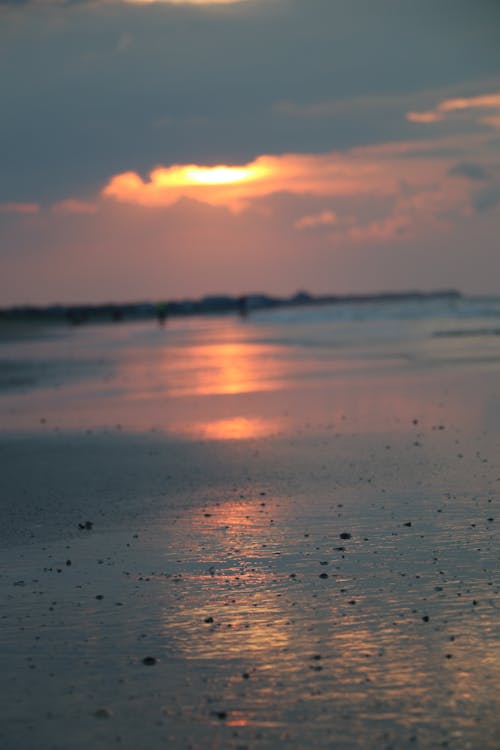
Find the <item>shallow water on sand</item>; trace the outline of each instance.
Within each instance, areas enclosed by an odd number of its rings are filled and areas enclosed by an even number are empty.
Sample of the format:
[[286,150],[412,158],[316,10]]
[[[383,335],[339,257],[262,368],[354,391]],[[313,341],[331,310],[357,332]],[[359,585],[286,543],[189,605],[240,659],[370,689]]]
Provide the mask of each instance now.
[[[0,743],[10,750],[158,749],[273,750],[277,748],[416,748],[497,749],[500,683],[498,546],[499,448],[498,356],[494,339],[434,338],[435,318],[376,323],[369,334],[353,321],[302,321],[241,322],[231,319],[176,323],[163,330],[142,325],[95,328],[7,346],[9,360],[32,379],[11,383],[0,399],[3,516],[0,587],[2,603]],[[89,518],[93,529],[77,528]]]
[[[476,419],[476,410],[484,408],[492,424],[499,419],[499,405],[490,387],[489,402],[463,390],[467,375],[482,387],[481,379],[500,374],[500,340],[483,308],[462,320],[468,309],[421,304],[414,309],[408,304],[338,307],[257,313],[243,321],[233,317],[174,319],[161,329],[150,322],[69,328],[59,327],[40,329],[37,336],[0,341],[0,419],[3,430],[76,430],[102,428],[141,432],[153,429],[190,439],[241,439],[296,432],[308,424],[346,432],[353,428],[366,432],[392,430],[397,422],[407,425],[416,415],[428,423],[440,424],[445,390],[447,415],[458,426]],[[459,324],[463,335],[434,336],[438,333],[455,332]],[[486,335],[464,335],[479,330]]]
[[[3,740],[9,748],[44,748],[126,747],[223,748],[331,747],[340,748],[497,748],[500,677],[498,600],[498,486],[493,453],[483,439],[458,459],[444,431],[429,431],[419,448],[411,442],[388,450],[375,439],[346,436],[321,441],[306,436],[293,448],[274,439],[249,442],[250,453],[222,454],[236,470],[188,493],[167,491],[148,522],[140,515],[119,530],[103,532],[97,504],[93,509],[94,530],[78,530],[65,541],[38,542],[36,527],[31,546],[12,547],[2,554],[2,634]],[[168,450],[159,441],[150,470],[168,466]],[[142,664],[147,656],[157,660],[151,665]]]

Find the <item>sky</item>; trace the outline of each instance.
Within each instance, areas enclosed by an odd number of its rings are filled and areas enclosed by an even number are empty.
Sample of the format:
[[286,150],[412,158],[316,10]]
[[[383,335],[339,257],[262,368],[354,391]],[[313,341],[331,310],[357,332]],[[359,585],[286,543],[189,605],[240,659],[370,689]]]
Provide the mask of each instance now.
[[158,2],[112,0],[0,0],[0,305],[178,299],[221,293],[359,293],[395,290],[453,288],[474,294],[500,294],[500,2],[496,0],[177,0]]

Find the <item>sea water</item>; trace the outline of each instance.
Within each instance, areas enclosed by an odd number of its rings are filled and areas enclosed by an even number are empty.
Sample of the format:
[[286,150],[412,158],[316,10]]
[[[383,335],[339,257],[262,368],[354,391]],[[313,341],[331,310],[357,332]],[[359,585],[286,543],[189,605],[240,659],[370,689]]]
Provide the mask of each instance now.
[[[189,435],[250,436],[297,425],[297,421],[339,420],[344,412],[365,420],[366,430],[374,428],[382,410],[397,412],[395,401],[399,395],[401,418],[408,418],[421,390],[445,372],[450,390],[460,375],[493,378],[500,365],[500,298],[444,298],[293,307],[256,311],[243,320],[235,315],[173,318],[160,328],[155,321],[129,322],[72,327],[61,326],[35,327],[18,341],[10,337],[0,342],[0,420],[5,430],[72,429],[121,426],[130,430],[158,429]],[[307,417],[297,393],[309,395]],[[430,400],[422,396],[419,408],[429,410]],[[464,420],[469,417],[464,403]]]
[[[498,300],[463,299],[331,306],[255,312],[243,321],[235,316],[171,319],[162,329],[152,322],[47,329],[0,347],[7,374],[0,402],[5,489],[2,531],[8,538],[20,526],[28,542],[1,550],[2,644],[0,735],[5,747],[43,749],[180,748],[368,750],[448,747],[457,750],[497,750],[499,731],[498,448],[500,444]],[[77,521],[93,520],[92,530],[80,530]]]

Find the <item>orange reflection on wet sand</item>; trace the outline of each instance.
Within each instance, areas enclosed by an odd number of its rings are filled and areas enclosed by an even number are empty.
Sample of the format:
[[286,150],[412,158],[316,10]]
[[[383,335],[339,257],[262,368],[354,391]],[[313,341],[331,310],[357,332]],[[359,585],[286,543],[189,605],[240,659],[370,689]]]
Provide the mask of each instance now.
[[[4,429],[48,429],[46,424],[61,429],[73,429],[121,426],[126,431],[166,430],[170,434],[209,440],[238,440],[297,434],[305,428],[310,432],[360,433],[413,432],[420,443],[418,432],[441,428],[467,430],[495,421],[480,389],[493,393],[493,371],[476,366],[477,385],[472,386],[467,368],[452,366],[462,355],[463,342],[434,339],[410,357],[402,344],[389,343],[389,348],[345,345],[360,332],[343,326],[316,328],[299,327],[293,337],[282,327],[229,317],[219,320],[170,321],[166,329],[152,329],[150,324],[124,324],[120,327],[88,327],[64,337],[12,344],[5,350],[14,363],[6,377],[28,386],[8,388],[0,393],[0,420]],[[491,357],[491,351],[473,351],[474,357]]]
[[236,501],[228,501],[216,506],[210,506],[210,513],[201,513],[196,509],[186,513],[179,528],[184,528],[184,523],[190,530],[195,530],[203,542],[208,541],[216,544],[218,556],[222,556],[226,562],[230,561],[232,566],[238,567],[242,574],[251,573],[252,580],[257,581],[258,571],[253,569],[253,561],[269,554],[274,547],[275,529],[281,517],[281,502],[274,500],[272,506],[260,497]]
[[[200,537],[200,552],[206,564],[205,571],[190,576],[190,582],[204,591],[203,601],[197,596],[184,596],[178,607],[174,619],[171,611],[164,613],[166,629],[175,631],[179,649],[185,650],[189,658],[213,659],[215,655],[237,659],[242,653],[258,655],[259,667],[265,670],[273,661],[276,654],[290,647],[290,614],[276,595],[276,573],[262,562],[262,556],[272,555],[274,547],[271,517],[278,523],[281,515],[280,504],[273,502],[272,509],[260,498],[223,503],[219,506],[210,506],[210,513],[194,509],[179,519],[178,533],[183,534],[185,530]],[[207,613],[213,620],[206,622]]]
[[273,390],[280,387],[280,382],[285,374],[285,365],[277,359],[274,347],[243,342],[217,343],[209,345],[192,347],[184,354],[188,359],[191,371],[191,385],[184,382],[174,385],[171,394],[175,396],[186,395],[232,395],[260,391]]
[[[244,587],[241,597],[230,599],[230,604],[221,598],[222,588],[217,580],[193,581],[201,584],[207,597],[204,603],[191,601],[187,598],[178,604],[174,617],[171,611],[164,611],[164,628],[170,637],[175,637],[176,649],[189,659],[240,658],[243,653],[247,659],[258,660],[259,669],[265,670],[272,665],[278,654],[287,650],[294,636],[289,620],[278,603],[274,601],[275,595],[269,584],[269,574],[267,580],[260,580],[258,588]],[[214,618],[213,624],[204,622],[208,610]]]
[[285,421],[281,419],[248,418],[239,416],[230,418],[203,422],[199,422],[186,426],[180,425],[180,431],[195,437],[211,440],[240,440],[272,436],[279,432]]

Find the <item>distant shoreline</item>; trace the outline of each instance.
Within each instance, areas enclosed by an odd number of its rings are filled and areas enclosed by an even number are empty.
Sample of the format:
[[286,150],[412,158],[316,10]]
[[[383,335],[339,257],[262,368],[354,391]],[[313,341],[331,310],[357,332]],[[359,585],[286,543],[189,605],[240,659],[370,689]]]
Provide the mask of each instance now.
[[369,294],[335,295],[313,295],[303,291],[289,297],[279,297],[259,293],[238,296],[224,295],[212,295],[197,299],[188,299],[171,301],[88,304],[58,304],[45,306],[27,305],[0,308],[0,322],[66,322],[71,325],[76,325],[105,322],[118,322],[157,318],[162,323],[168,318],[233,313],[239,314],[243,317],[254,311],[277,308],[345,304],[381,303],[424,301],[440,299],[457,300],[463,297],[460,291],[453,289],[445,289],[426,292],[416,290],[399,292],[385,292]]

